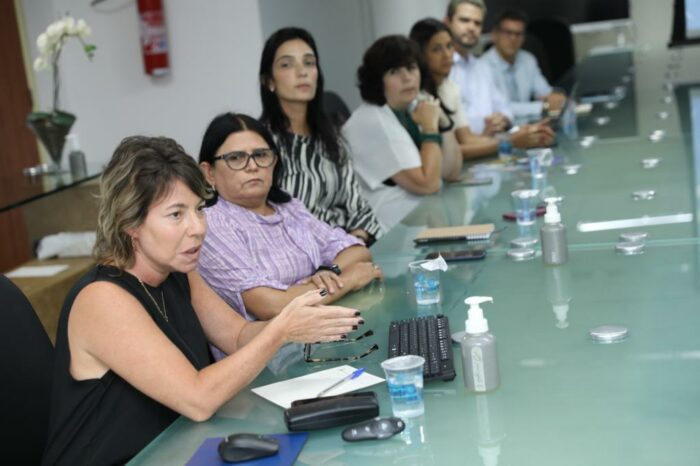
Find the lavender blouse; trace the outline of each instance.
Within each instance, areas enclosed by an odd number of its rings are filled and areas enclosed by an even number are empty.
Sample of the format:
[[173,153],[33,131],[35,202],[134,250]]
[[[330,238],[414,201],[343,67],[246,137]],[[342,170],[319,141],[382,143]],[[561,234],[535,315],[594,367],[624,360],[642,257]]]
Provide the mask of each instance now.
[[258,287],[267,287],[284,290],[313,274],[320,265],[329,265],[342,250],[363,242],[338,227],[332,227],[314,217],[298,199],[282,204],[269,203],[276,212],[268,216],[263,216],[220,198],[215,205],[205,210],[208,225],[208,229],[199,257],[199,272],[206,282],[230,305],[248,320],[255,320],[255,316],[247,312],[241,295],[244,291]]

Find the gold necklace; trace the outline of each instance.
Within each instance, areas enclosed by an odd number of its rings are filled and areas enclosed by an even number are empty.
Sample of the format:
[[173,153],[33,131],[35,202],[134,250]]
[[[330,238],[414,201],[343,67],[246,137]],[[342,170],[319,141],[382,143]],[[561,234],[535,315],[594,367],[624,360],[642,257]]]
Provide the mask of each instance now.
[[162,311],[155,299],[146,287],[142,280],[138,277],[136,277],[139,282],[144,290],[150,298],[156,307],[156,308],[165,321],[169,323],[166,306],[165,304],[163,291],[161,289],[161,296],[163,307]]

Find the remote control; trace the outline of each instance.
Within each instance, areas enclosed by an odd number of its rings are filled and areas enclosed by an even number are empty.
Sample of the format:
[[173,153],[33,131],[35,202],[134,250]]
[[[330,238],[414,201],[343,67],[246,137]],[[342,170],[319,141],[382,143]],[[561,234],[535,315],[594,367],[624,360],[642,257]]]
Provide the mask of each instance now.
[[405,429],[405,422],[399,418],[393,417],[384,418],[378,417],[368,421],[362,422],[346,428],[342,433],[342,438],[346,441],[352,442],[357,441],[380,439],[384,439],[389,438],[401,432]]

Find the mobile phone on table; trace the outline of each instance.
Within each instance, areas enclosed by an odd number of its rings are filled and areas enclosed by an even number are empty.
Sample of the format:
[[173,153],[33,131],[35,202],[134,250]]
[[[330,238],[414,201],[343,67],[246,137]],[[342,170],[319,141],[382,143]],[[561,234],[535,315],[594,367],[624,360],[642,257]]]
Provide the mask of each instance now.
[[[503,219],[509,221],[516,221],[516,213],[514,212],[506,212],[502,214]],[[538,206],[536,209],[535,213],[537,217],[543,216],[546,212],[546,207],[544,206]]]
[[429,260],[436,259],[440,254],[446,262],[460,261],[480,260],[486,258],[486,250],[482,249],[472,249],[474,250],[450,251],[442,251],[430,253],[424,258]]

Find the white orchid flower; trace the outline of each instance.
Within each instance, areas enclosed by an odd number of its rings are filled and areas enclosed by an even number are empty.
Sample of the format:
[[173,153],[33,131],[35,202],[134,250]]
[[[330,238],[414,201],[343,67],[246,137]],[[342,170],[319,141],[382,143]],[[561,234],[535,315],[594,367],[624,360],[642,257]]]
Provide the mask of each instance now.
[[48,69],[53,69],[53,111],[58,111],[58,101],[60,82],[57,78],[58,74],[58,58],[65,43],[70,37],[75,37],[79,38],[84,52],[89,59],[93,57],[96,47],[94,44],[86,43],[84,39],[91,34],[91,29],[83,19],[76,19],[67,15],[50,24],[45,31],[37,37],[36,44],[40,55],[33,61],[33,67],[35,71],[40,71]]
[[63,29],[65,34],[74,35],[75,35],[76,32],[75,27],[76,26],[74,17],[69,16],[65,16],[63,19]]
[[38,36],[36,44],[37,46],[38,51],[43,55],[47,53],[49,48],[49,41],[47,36],[44,32]]
[[91,34],[91,30],[90,28],[85,21],[82,18],[77,21],[75,28],[75,31],[79,37],[83,39]]
[[63,31],[63,24],[62,19],[51,24],[47,27],[46,34],[50,42],[54,42],[62,35]]
[[35,71],[41,71],[46,69],[49,68],[49,64],[45,57],[43,56],[39,56],[34,60],[33,67]]

